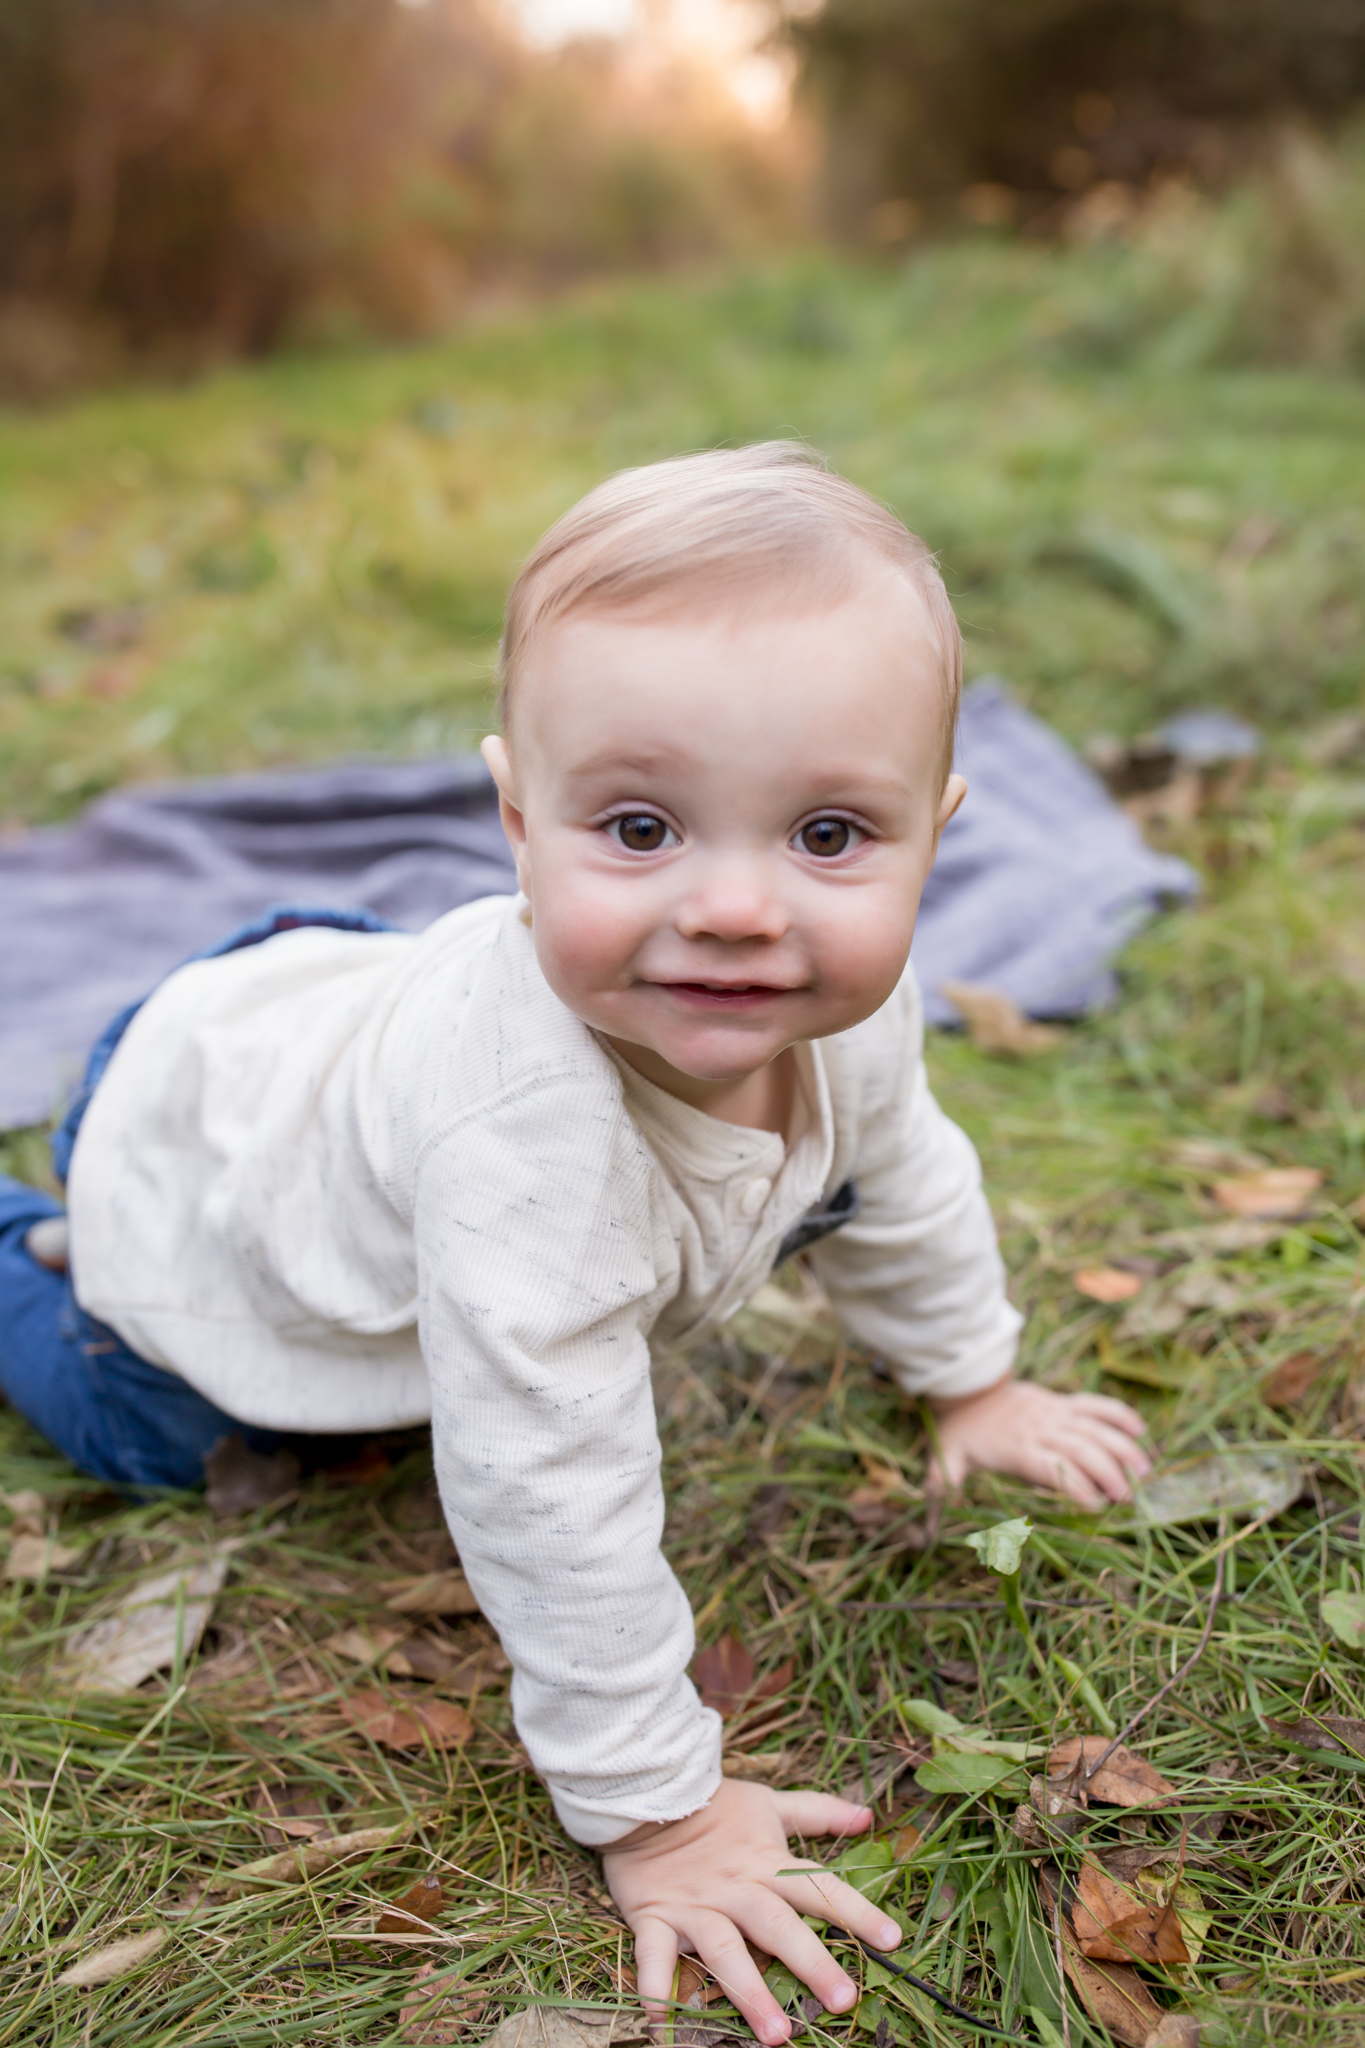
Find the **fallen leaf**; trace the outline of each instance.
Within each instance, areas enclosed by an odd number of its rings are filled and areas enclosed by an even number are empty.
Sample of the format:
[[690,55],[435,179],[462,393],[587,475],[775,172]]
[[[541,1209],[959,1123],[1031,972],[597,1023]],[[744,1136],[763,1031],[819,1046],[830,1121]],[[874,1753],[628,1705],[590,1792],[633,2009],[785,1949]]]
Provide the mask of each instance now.
[[379,1933],[409,1933],[420,1930],[420,1926],[433,1924],[443,1909],[444,1900],[441,1882],[435,1873],[429,1872],[390,1902],[378,1917],[375,1931]]
[[1258,1391],[1263,1402],[1272,1408],[1285,1409],[1297,1406],[1317,1383],[1327,1362],[1326,1354],[1304,1349],[1294,1353],[1280,1362],[1260,1384]]
[[1259,1519],[1274,1517],[1293,1503],[1302,1491],[1303,1475],[1298,1460],[1290,1453],[1261,1445],[1237,1446],[1166,1469],[1143,1481],[1133,1494],[1134,1515],[1141,1526],[1156,1527],[1215,1520],[1221,1515]]
[[1200,2048],[1201,2027],[1191,2014],[1167,2012],[1146,2037],[1143,2048]]
[[358,1453],[323,1468],[328,1479],[334,1483],[344,1485],[369,1485],[386,1479],[392,1470],[392,1462],[384,1446],[375,1440],[365,1444]]
[[280,1843],[293,1839],[311,1839],[331,1832],[333,1824],[325,1806],[325,1795],[316,1784],[302,1781],[275,1786],[262,1782],[253,1787],[248,1797],[248,1805],[263,1821],[261,1832],[267,1843]]
[[14,1536],[4,1567],[4,1578],[13,1581],[45,1579],[50,1572],[67,1570],[79,1560],[86,1545],[71,1546],[61,1543],[53,1536],[25,1533]]
[[1038,1024],[1029,1019],[1009,997],[989,987],[951,980],[941,983],[939,992],[949,1000],[962,1016],[972,1043],[983,1052],[1011,1056],[1025,1056],[1050,1050],[1063,1041],[1064,1034],[1054,1027]]
[[1189,1138],[1176,1141],[1164,1149],[1165,1155],[1174,1164],[1204,1175],[1235,1176],[1241,1174],[1253,1175],[1269,1166],[1264,1156],[1248,1149],[1221,1141],[1197,1138]]
[[[1144,2048],[1150,2033],[1163,2019],[1163,2011],[1133,1964],[1093,1962],[1081,1953],[1064,1914],[1060,1919],[1062,1958],[1065,1971],[1091,2017],[1128,2048]],[[1051,1938],[1055,1899],[1054,1883],[1045,1869],[1037,1872],[1039,1891],[1044,1904],[1045,1923]]]
[[1139,1275],[1108,1266],[1079,1269],[1073,1276],[1073,1283],[1080,1294],[1101,1303],[1111,1305],[1130,1300],[1140,1292],[1143,1282]]
[[747,1649],[732,1633],[699,1651],[693,1663],[693,1676],[704,1705],[717,1711],[723,1720],[733,1719],[743,1707],[772,1699],[784,1690],[793,1676],[794,1665],[789,1661],[761,1678],[757,1676],[754,1661]]
[[442,1683],[445,1691],[466,1696],[473,1695],[501,1682],[511,1668],[511,1661],[495,1641],[459,1659],[444,1676]]
[[476,1614],[479,1610],[478,1602],[463,1572],[458,1570],[442,1570],[395,1582],[388,1587],[387,1609],[398,1613],[436,1616]]
[[426,1632],[421,1632],[402,1636],[396,1647],[383,1656],[383,1669],[388,1676],[415,1678],[434,1683],[444,1680],[457,1661],[457,1654],[451,1645]]
[[[485,2048],[609,2048],[616,2042],[641,2040],[647,2037],[647,2027],[643,2011],[591,2014],[544,2006],[532,2006],[510,2016],[486,2038]],[[675,2039],[682,2039],[680,2028],[675,2030]]]
[[1322,1598],[1320,1610],[1322,1623],[1348,1648],[1359,1651],[1365,1648],[1365,1595],[1333,1589]]
[[791,1753],[786,1750],[757,1754],[726,1750],[722,1756],[722,1772],[724,1776],[751,1783],[773,1784],[789,1775],[791,1768]]
[[174,1661],[178,1644],[186,1659],[196,1646],[208,1622],[214,1600],[224,1582],[231,1552],[237,1544],[220,1545],[197,1564],[188,1562],[135,1584],[121,1599],[115,1611],[75,1634],[60,1669],[64,1682],[79,1691],[106,1692],[133,1690],[153,1673]]
[[1267,1717],[1266,1727],[1281,1738],[1306,1748],[1354,1754],[1365,1760],[1365,1720],[1325,1713],[1312,1718],[1303,1718],[1292,1724]]
[[[1152,1805],[1177,1796],[1176,1788],[1141,1756],[1121,1745],[1084,1785],[1088,1800],[1131,1808]],[[1079,1764],[1089,1771],[1109,1749],[1109,1743],[1103,1736],[1075,1736],[1055,1746],[1048,1757],[1047,1772],[1049,1779],[1071,1779]]]
[[9,1493],[0,1492],[0,1502],[9,1512],[13,1519],[12,1530],[13,1535],[43,1536],[46,1526],[46,1504],[43,1496],[33,1489],[24,1489]]
[[447,2048],[460,2040],[465,2030],[477,2022],[485,2010],[486,2000],[474,1993],[448,1968],[438,1977],[436,1963],[428,1963],[415,1970],[412,1987],[402,2003],[398,2030],[400,2039],[416,2048]]
[[268,1454],[251,1451],[238,1433],[221,1438],[204,1457],[208,1505],[215,1520],[224,1521],[280,1503],[297,1488],[302,1470],[296,1454],[284,1448]]
[[1272,1168],[1240,1173],[1216,1180],[1213,1185],[1214,1198],[1221,1207],[1233,1215],[1261,1219],[1281,1219],[1303,1213],[1325,1177],[1319,1169],[1302,1167]]
[[908,1822],[902,1826],[894,1838],[892,1845],[892,1855],[895,1862],[905,1861],[912,1857],[923,1843],[924,1837],[920,1829],[913,1823]]
[[980,1682],[979,1668],[974,1661],[949,1659],[939,1661],[934,1668],[936,1676],[945,1683],[962,1687],[977,1687]]
[[916,1770],[915,1779],[922,1789],[933,1794],[944,1794],[955,1797],[978,1797],[990,1792],[1017,1773],[1020,1767],[1006,1758],[978,1753],[947,1752],[937,1755]]
[[1070,1915],[1080,1951],[1092,1960],[1161,1965],[1187,1964],[1191,1960],[1174,1907],[1167,1900],[1136,1897],[1133,1888],[1121,1883],[1098,1863],[1085,1859],[1076,1878],[1076,1892]]
[[994,1524],[986,1529],[972,1533],[962,1539],[966,1546],[973,1549],[986,1567],[1000,1576],[1011,1576],[1018,1571],[1023,1552],[1032,1532],[1032,1523],[1026,1518],[1015,1518]]
[[91,1988],[109,1983],[127,1974],[160,1950],[170,1937],[166,1928],[156,1928],[139,1935],[115,1942],[81,1959],[62,1973],[56,1980],[58,1985],[71,1988]]
[[379,1690],[358,1692],[342,1703],[342,1712],[357,1730],[382,1746],[397,1750],[420,1749],[429,1744],[438,1749],[455,1748],[473,1733],[473,1723],[465,1709],[444,1700],[407,1700],[398,1705]]
[[391,1844],[407,1832],[410,1822],[399,1823],[302,1841],[274,1854],[215,1875],[206,1889],[215,1897],[228,1896],[261,1883],[299,1882],[349,1858],[368,1854]]
[[318,1650],[367,1667],[375,1665],[403,1640],[405,1632],[401,1627],[383,1626],[369,1628],[355,1625],[321,1641],[315,1646]]

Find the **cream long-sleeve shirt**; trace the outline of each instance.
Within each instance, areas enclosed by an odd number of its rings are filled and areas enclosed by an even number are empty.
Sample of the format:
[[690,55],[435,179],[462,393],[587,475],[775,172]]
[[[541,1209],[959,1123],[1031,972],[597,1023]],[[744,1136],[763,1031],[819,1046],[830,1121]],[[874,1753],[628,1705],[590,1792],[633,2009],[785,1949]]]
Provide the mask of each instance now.
[[650,1372],[650,1341],[680,1343],[725,1321],[766,1279],[787,1231],[852,1179],[861,1198],[857,1217],[812,1250],[819,1277],[852,1337],[880,1353],[908,1393],[966,1394],[996,1381],[1010,1366],[1018,1333],[972,1146],[928,1092],[919,1000],[912,976],[861,1026],[798,1049],[803,1107],[795,1140],[722,1123],[668,1096],[621,1063],[545,983],[518,898],[490,898],[447,915],[419,936],[304,928],[176,971],[137,1013],[94,1095],[77,1142],[67,1191],[77,1297],[145,1357],[178,1374],[235,1418],[286,1430],[333,1432],[397,1427],[430,1417],[441,1496],[467,1576],[512,1660],[516,1725],[569,1833],[591,1845],[698,1808],[719,1782],[719,1724],[686,1677],[694,1640],[686,1598],[659,1550],[664,1510]]

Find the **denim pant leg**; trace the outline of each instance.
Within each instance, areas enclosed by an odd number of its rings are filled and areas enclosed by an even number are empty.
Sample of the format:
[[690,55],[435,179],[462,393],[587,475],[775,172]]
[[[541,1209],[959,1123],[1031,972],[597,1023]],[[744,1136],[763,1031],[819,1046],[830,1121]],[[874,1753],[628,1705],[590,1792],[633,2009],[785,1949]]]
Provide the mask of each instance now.
[[95,1321],[76,1303],[68,1277],[43,1267],[28,1254],[24,1241],[33,1222],[62,1213],[60,1204],[35,1189],[0,1174],[0,1393],[81,1472],[115,1485],[187,1488],[204,1482],[203,1458],[221,1438],[236,1433],[256,1450],[272,1450],[281,1440],[279,1433],[243,1426],[198,1394],[187,1382],[139,1357],[113,1331]]

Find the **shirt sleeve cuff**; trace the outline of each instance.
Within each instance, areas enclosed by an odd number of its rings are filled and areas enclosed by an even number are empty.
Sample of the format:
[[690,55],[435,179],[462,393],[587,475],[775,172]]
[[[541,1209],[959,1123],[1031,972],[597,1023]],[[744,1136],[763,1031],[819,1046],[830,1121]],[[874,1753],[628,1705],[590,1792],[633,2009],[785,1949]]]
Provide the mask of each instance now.
[[686,1770],[652,1787],[593,1787],[587,1780],[549,1782],[549,1789],[558,1818],[568,1834],[585,1847],[605,1848],[646,1823],[661,1824],[682,1818],[708,1804],[721,1782],[721,1722],[711,1709],[703,1709],[707,1733]]

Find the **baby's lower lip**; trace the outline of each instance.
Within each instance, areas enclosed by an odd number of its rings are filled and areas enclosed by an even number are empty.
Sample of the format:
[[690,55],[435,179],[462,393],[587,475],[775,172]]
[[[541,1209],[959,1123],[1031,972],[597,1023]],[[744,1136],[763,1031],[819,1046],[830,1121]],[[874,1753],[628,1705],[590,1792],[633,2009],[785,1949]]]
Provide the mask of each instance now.
[[791,991],[766,984],[716,985],[699,982],[674,982],[658,984],[679,1000],[700,1007],[732,1011],[762,1006]]

